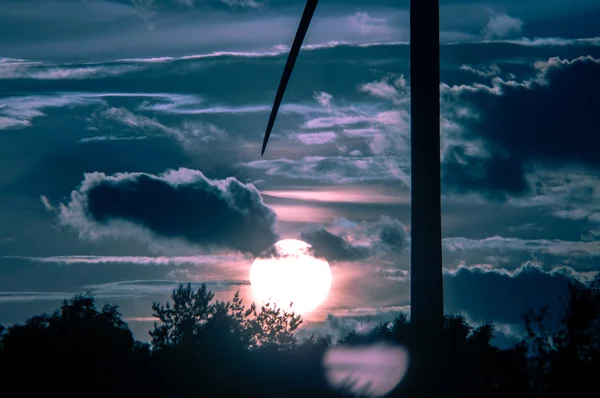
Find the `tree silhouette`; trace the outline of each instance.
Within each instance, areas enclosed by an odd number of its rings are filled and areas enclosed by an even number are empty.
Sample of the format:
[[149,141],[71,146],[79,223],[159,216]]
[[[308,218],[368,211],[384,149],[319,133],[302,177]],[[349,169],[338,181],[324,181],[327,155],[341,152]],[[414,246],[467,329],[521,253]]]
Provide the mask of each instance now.
[[574,282],[569,285],[568,296],[563,300],[564,306],[562,315],[557,321],[550,313],[548,306],[536,311],[531,310],[524,316],[527,335],[526,340],[531,354],[530,371],[536,394],[541,397],[554,397],[584,393],[595,387],[595,377],[600,371],[600,277],[596,278],[591,284]]
[[[116,306],[107,305],[98,310],[91,294],[81,294],[63,302],[56,312],[32,317],[23,324],[0,329],[0,375],[5,392],[18,389],[27,396],[55,393],[64,396],[118,397],[154,394],[175,398],[191,396],[310,397],[358,397],[349,385],[337,390],[326,383],[323,356],[334,345],[368,346],[375,344],[401,345],[409,350],[411,362],[417,354],[439,359],[431,370],[442,376],[429,390],[448,397],[547,398],[582,395],[595,386],[595,376],[600,370],[600,276],[590,283],[573,283],[563,301],[562,313],[545,308],[530,311],[524,315],[525,339],[508,349],[499,349],[491,344],[494,334],[494,325],[488,321],[473,327],[462,314],[445,315],[440,341],[432,341],[424,351],[420,330],[405,313],[400,313],[390,322],[379,323],[368,334],[352,332],[334,343],[331,335],[313,333],[300,340],[294,332],[303,324],[300,316],[271,304],[245,306],[238,291],[230,301],[214,300],[214,294],[203,285],[194,290],[190,284],[177,286],[166,304],[154,303],[152,307],[157,321],[150,333],[151,343],[136,342]],[[422,379],[414,383],[415,374],[410,371],[404,380],[388,397],[423,397]],[[23,374],[31,382],[23,383]],[[362,391],[367,397],[369,385]]]
[[267,349],[290,350],[298,343],[293,333],[302,324],[302,317],[291,311],[284,310],[269,302],[258,309],[254,302],[247,310],[237,291],[231,302],[219,301],[213,302],[214,294],[208,291],[204,283],[195,292],[190,284],[181,284],[173,292],[171,297],[172,303],[161,304],[153,303],[154,316],[158,318],[161,323],[156,322],[150,334],[152,338],[152,349],[158,352],[179,347],[191,348],[217,336],[242,349],[249,350]]
[[[152,355],[161,359],[161,363],[173,372],[171,388],[183,395],[188,391],[200,388],[218,388],[226,394],[247,394],[251,389],[256,394],[267,396],[270,390],[281,394],[284,389],[266,378],[281,373],[278,378],[285,386],[285,372],[289,373],[293,364],[289,363],[289,356],[283,356],[282,353],[293,355],[299,343],[294,333],[302,322],[301,316],[268,303],[259,308],[253,303],[247,309],[237,291],[231,301],[214,300],[214,294],[203,284],[195,291],[190,284],[181,284],[172,292],[171,301],[165,304],[153,303],[154,316],[158,319],[150,333]],[[231,373],[239,379],[235,384],[230,381]],[[192,374],[203,374],[203,379],[193,378]],[[257,369],[252,363],[261,363]],[[308,347],[311,342],[305,342],[304,347]]]
[[[117,394],[123,387],[141,385],[140,380],[136,377],[145,359],[143,357],[142,345],[136,344],[131,332],[115,306],[106,305],[99,312],[96,308],[94,298],[89,294],[83,294],[64,301],[59,310],[50,315],[43,315],[32,317],[23,325],[16,325],[9,328],[2,337],[3,361],[5,365],[3,371],[3,387],[12,386],[32,395],[45,393],[54,390],[68,396],[85,387],[89,396],[104,396]],[[36,382],[22,384],[25,375]]]
[[153,316],[159,319],[161,324],[155,322],[154,328],[150,333],[152,340],[152,348],[156,351],[162,351],[171,349],[177,346],[189,347],[195,344],[201,329],[209,319],[211,315],[211,301],[215,295],[211,292],[209,292],[204,284],[195,292],[190,284],[185,285],[181,284],[172,292],[171,299],[173,303],[168,302],[163,306],[156,302],[151,306],[154,312]]
[[293,332],[300,326],[303,321],[300,315],[296,315],[293,311],[287,311],[277,307],[277,305],[266,303],[258,312],[256,305],[252,304],[249,314],[254,317],[248,320],[246,329],[250,334],[250,349],[285,350],[292,350],[298,342]]

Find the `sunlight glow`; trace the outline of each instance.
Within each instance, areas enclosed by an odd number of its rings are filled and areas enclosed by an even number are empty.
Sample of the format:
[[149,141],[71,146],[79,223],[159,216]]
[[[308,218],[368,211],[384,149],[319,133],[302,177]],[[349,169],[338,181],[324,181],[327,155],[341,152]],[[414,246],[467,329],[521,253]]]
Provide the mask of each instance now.
[[311,250],[311,245],[302,241],[293,239],[286,239],[278,242],[264,254],[256,258],[252,265],[250,272],[250,278],[253,294],[259,303],[273,302],[286,311],[293,302],[292,310],[297,313],[304,314],[313,310],[324,301],[331,287],[332,275],[330,267],[326,260],[314,257]]

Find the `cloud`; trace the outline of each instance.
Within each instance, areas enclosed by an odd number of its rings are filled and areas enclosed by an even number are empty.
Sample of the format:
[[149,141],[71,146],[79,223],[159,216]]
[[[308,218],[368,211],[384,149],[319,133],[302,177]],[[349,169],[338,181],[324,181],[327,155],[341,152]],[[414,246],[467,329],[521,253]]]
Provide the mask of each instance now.
[[62,64],[34,61],[7,59],[0,59],[0,80],[19,80],[23,79],[40,80],[70,80],[101,79],[140,71],[143,67],[143,64],[105,63],[78,63]]
[[294,136],[305,145],[317,145],[330,143],[335,141],[337,136],[334,132],[328,131],[329,132],[307,133],[299,133]]
[[[202,101],[198,100],[186,102],[177,99],[173,101],[166,101],[156,104],[144,103],[139,106],[138,110],[169,114],[182,115],[244,115],[256,113],[266,113],[270,112],[272,106],[265,104],[249,105],[233,106],[223,105],[201,106]],[[327,112],[323,108],[311,105],[295,104],[283,104],[280,109],[280,113],[285,114],[294,114],[305,115],[311,113],[322,113]]]
[[161,93],[96,92],[98,93],[90,92],[86,93],[82,92],[60,92],[49,95],[35,95],[13,96],[5,97],[0,99],[0,130],[5,129],[10,129],[30,127],[34,118],[46,116],[44,110],[50,108],[78,107],[97,106],[107,107],[106,99],[111,98],[143,98],[158,101],[155,107],[166,106],[187,106],[198,103],[202,100],[195,96]]
[[480,192],[491,197],[504,198],[508,195],[517,196],[535,193],[535,188],[529,184],[527,174],[535,171],[540,166],[550,168],[575,164],[596,169],[600,164],[594,149],[600,142],[596,142],[594,109],[600,107],[600,96],[593,94],[600,92],[600,82],[595,77],[600,71],[600,61],[588,56],[582,56],[571,60],[552,58],[534,63],[536,74],[533,78],[520,82],[503,80],[497,77],[492,79],[492,87],[475,85],[454,87],[461,98],[472,104],[481,117],[473,119],[468,125],[468,137],[483,140],[486,149],[491,155],[487,157],[474,157],[467,155],[462,148],[453,148],[446,154],[443,175],[444,184],[447,189],[463,192]]
[[511,17],[506,14],[501,14],[493,12],[489,18],[486,26],[482,31],[486,38],[492,39],[495,38],[503,38],[520,35],[523,28],[524,22],[520,19],[515,17]]
[[47,196],[43,195],[41,197],[40,195],[40,200],[46,211],[50,212],[52,213],[57,211],[57,210],[50,202]]
[[551,310],[556,313],[561,310],[559,296],[566,295],[568,283],[578,280],[577,273],[568,267],[563,267],[548,271],[544,271],[539,265],[528,262],[513,271],[508,271],[487,266],[478,265],[472,266],[464,266],[452,271],[446,271],[444,277],[444,291],[446,312],[465,312],[473,319],[480,321],[487,319],[510,324],[522,324],[521,315],[530,309],[539,310],[542,306],[551,305]]
[[125,136],[121,137],[112,135],[104,135],[102,136],[96,136],[85,138],[78,140],[78,142],[83,144],[95,142],[112,141],[131,141],[147,139],[149,137],[141,136]]
[[7,129],[18,129],[27,127],[31,126],[31,122],[28,120],[22,120],[14,118],[8,117],[0,116],[0,130]]
[[[573,165],[569,166],[565,165],[559,168],[550,166],[544,167],[539,166],[526,176],[529,186],[536,187],[532,195],[524,197],[514,197],[509,199],[507,203],[517,207],[540,207],[545,208],[548,214],[557,218],[577,221],[584,220],[596,226],[600,223],[600,202],[596,200],[600,192],[600,170],[593,170],[581,166]],[[594,236],[583,235],[581,239],[588,240]]]
[[364,259],[370,255],[368,248],[360,246],[354,246],[341,237],[331,233],[324,228],[319,228],[312,231],[306,231],[301,233],[301,239],[311,244],[314,250],[315,256],[325,258],[329,261],[354,261]]
[[371,157],[357,157],[348,158],[340,156],[325,157],[319,156],[307,156],[302,159],[296,160],[284,158],[272,160],[259,160],[242,163],[243,166],[253,169],[264,170],[267,175],[276,176],[281,176],[292,179],[299,179],[329,183],[350,183],[364,181],[384,181],[397,180],[410,187],[410,178],[408,172],[410,161],[407,157],[387,157],[383,156]]
[[[83,286],[83,289],[91,291],[95,295],[124,297],[131,298],[140,298],[155,295],[169,295],[182,282],[165,280],[150,281],[152,280],[141,280],[139,281],[123,281]],[[246,280],[222,280],[224,281],[190,282],[183,283],[190,283],[195,290],[205,283],[210,291],[217,292],[230,289],[236,286],[245,286],[251,283]]]
[[61,292],[31,292],[24,291],[20,292],[0,292],[0,303],[21,303],[25,302],[46,301],[61,301],[68,298],[72,297],[75,293]]
[[534,39],[526,38],[521,38],[513,40],[486,40],[481,43],[503,43],[529,47],[555,47],[578,46],[600,46],[600,37],[578,38],[545,37],[544,37],[532,38]]
[[395,104],[401,104],[408,105],[409,103],[410,88],[407,81],[403,75],[395,76],[397,75],[390,75],[381,80],[362,84],[358,86],[358,91],[361,92],[367,93],[373,96],[385,99],[390,100]]
[[331,208],[306,205],[275,204],[274,204],[269,206],[276,212],[279,221],[311,223],[309,222],[329,222],[337,216],[339,216],[339,212]]
[[248,261],[248,258],[240,254],[215,255],[176,256],[171,257],[167,256],[152,257],[146,256],[83,256],[78,255],[68,256],[33,257],[6,256],[2,258],[12,258],[41,263],[60,264],[64,265],[83,264],[114,264],[112,263],[158,266],[205,265],[228,265],[226,264],[242,261]]
[[389,203],[408,204],[410,200],[409,195],[398,192],[387,190],[383,187],[370,187],[368,191],[363,188],[347,186],[342,187],[336,186],[331,186],[327,187],[308,187],[303,190],[269,190],[261,191],[261,195],[279,198],[315,202],[340,203]]
[[[568,283],[586,279],[569,267],[556,267],[552,269],[545,269],[540,265],[529,261],[513,269],[509,270],[486,264],[463,265],[457,269],[444,269],[444,292],[445,310],[446,314],[463,313],[473,325],[489,319],[499,326],[497,333],[511,339],[520,337],[523,323],[521,315],[530,309],[537,310],[546,305],[551,305],[551,315],[559,315],[562,308],[559,296],[566,296]],[[356,329],[367,331],[380,322],[389,321],[400,312],[410,312],[410,306],[401,304],[378,306],[372,305],[372,299],[369,305],[330,309],[324,322],[316,326],[337,336],[341,337]],[[408,279],[403,277],[395,287],[396,292],[408,285]],[[385,272],[379,276],[386,278]]]
[[460,68],[462,70],[473,73],[474,74],[481,77],[488,77],[490,78],[499,75],[501,72],[500,68],[497,65],[493,64],[483,70],[473,68],[473,67],[466,65],[462,64]]
[[319,91],[315,91],[313,95],[313,98],[322,106],[326,108],[330,111],[331,111],[332,102],[334,97],[330,94],[325,92]]
[[0,237],[0,245],[4,245],[13,244],[17,241],[13,238],[9,237]]
[[247,8],[254,9],[258,9],[263,7],[264,3],[260,1],[252,0],[219,0],[223,3],[231,7]]
[[[349,183],[361,181],[398,180],[410,187],[409,171],[410,157],[408,137],[410,121],[408,109],[408,84],[403,76],[391,74],[381,80],[359,85],[356,90],[386,101],[378,103],[367,102],[357,106],[333,106],[327,96],[324,104],[329,107],[326,116],[314,111],[298,113],[306,119],[300,128],[307,132],[297,133],[304,141],[316,142],[329,141],[336,135],[338,153],[352,153],[353,158],[345,156],[307,156],[302,159],[293,159],[283,158],[271,160],[258,160],[241,164],[246,167],[265,170],[267,175],[276,175],[294,179],[314,180],[324,183]],[[312,131],[326,129],[331,134],[315,136]],[[356,146],[360,144],[360,149],[346,147],[346,143]]]
[[346,219],[337,219],[330,227],[332,232],[322,225],[312,226],[301,233],[301,239],[311,244],[317,256],[325,257],[329,261],[356,261],[376,256],[383,256],[391,254],[400,254],[407,246],[407,234],[404,225],[399,221],[388,216],[381,216],[379,220],[372,222],[353,223]]
[[[164,125],[157,120],[143,115],[136,114],[125,108],[121,108],[109,107],[111,108],[102,109],[93,113],[89,120],[92,126],[98,130],[103,131],[112,129],[116,123],[120,130],[125,126],[127,132],[134,132],[141,135],[137,138],[127,136],[118,138],[111,135],[87,138],[79,141],[86,142],[103,140],[126,139],[141,139],[151,136],[169,136],[180,142],[184,147],[189,148],[196,144],[203,145],[225,138],[227,136],[226,132],[213,124],[202,121],[184,121],[180,126],[174,127]],[[180,103],[185,101],[180,98],[176,98]]]
[[100,97],[88,96],[88,97],[76,94],[61,94],[57,95],[41,95],[13,97],[5,97],[0,100],[0,129],[9,129],[22,128],[31,126],[31,122],[34,118],[45,116],[42,110],[48,108],[60,108],[68,106],[88,106],[103,103]]
[[91,240],[125,237],[152,243],[156,238],[173,239],[182,239],[193,244],[209,247],[227,247],[254,253],[262,250],[278,238],[274,230],[276,219],[275,213],[263,203],[260,194],[253,185],[242,183],[232,177],[222,180],[211,180],[198,171],[183,168],[156,175],[141,173],[120,173],[110,176],[98,172],[86,174],[80,186],[72,192],[69,203],[60,205],[59,222],[78,231],[80,238]]
[[[283,176],[287,178],[318,181],[322,183],[349,183],[363,181],[389,181],[400,180],[405,186],[410,187],[410,143],[409,84],[403,75],[388,74],[377,80],[358,85],[356,90],[372,97],[370,102],[363,103],[358,106],[332,106],[327,115],[321,115],[307,112],[300,115],[305,118],[301,128],[308,132],[298,133],[304,141],[317,142],[333,139],[333,134],[313,136],[312,130],[326,130],[337,135],[338,153],[327,156],[307,156],[302,159],[283,158],[270,160],[260,160],[243,163],[245,167],[264,170],[267,175]],[[459,148],[469,156],[478,156],[484,158],[488,155],[479,139],[468,141],[464,138],[464,128],[461,123],[473,117],[467,105],[458,106],[456,101],[445,101],[441,120],[442,140],[442,149],[445,154],[449,148]],[[373,103],[372,98],[381,100]]]
[[361,115],[340,115],[338,116],[331,116],[321,117],[309,120],[303,125],[303,128],[310,129],[315,129],[330,128],[334,127],[354,125],[362,123],[369,123],[372,119],[367,116]]
[[545,253],[557,256],[592,257],[596,257],[600,256],[600,242],[565,241],[556,239],[533,239],[529,240],[516,238],[509,238],[497,236],[481,239],[472,239],[461,237],[444,238],[442,241],[442,247],[450,253],[467,251],[471,250],[504,251],[524,251],[539,254]]
[[[96,299],[112,300],[119,299],[139,299],[151,296],[168,296],[173,290],[177,288],[180,282],[164,280],[141,280],[139,281],[124,281],[101,284],[88,285],[82,286],[82,290],[78,292],[64,292],[42,291],[29,292],[25,291],[19,292],[0,292],[0,303],[16,303],[46,301],[61,301],[73,297],[75,294],[90,291]],[[221,281],[195,282],[189,282],[195,290],[204,282],[212,292],[219,292],[225,290],[230,290],[232,287],[249,285],[249,281],[239,280],[225,280]]]

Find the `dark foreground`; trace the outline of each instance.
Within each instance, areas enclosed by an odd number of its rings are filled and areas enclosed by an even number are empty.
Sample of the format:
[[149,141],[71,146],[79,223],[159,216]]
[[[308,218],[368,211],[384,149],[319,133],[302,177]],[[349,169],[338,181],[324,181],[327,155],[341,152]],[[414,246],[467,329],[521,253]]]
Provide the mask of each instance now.
[[335,343],[330,336],[316,335],[300,340],[293,333],[302,321],[300,317],[276,308],[251,306],[247,309],[237,295],[229,302],[214,301],[212,293],[203,287],[195,291],[189,286],[181,286],[173,292],[171,303],[164,305],[154,304],[153,309],[158,322],[150,333],[152,338],[149,344],[137,342],[116,307],[106,306],[99,311],[91,295],[79,295],[65,302],[55,313],[33,317],[23,325],[16,325],[4,330],[0,342],[0,384],[7,396],[116,397],[159,396],[170,397],[332,397],[351,396],[352,387],[334,389],[327,383],[323,357],[331,346],[368,346],[378,342],[407,347],[412,357],[427,358],[430,366],[427,373],[415,374],[409,371],[401,384],[387,396],[409,397],[441,395],[445,397],[552,397],[577,396],[597,389],[595,377],[600,374],[600,278],[593,283],[572,285],[559,319],[549,319],[547,308],[524,313],[525,338],[511,349],[498,349],[490,344],[494,334],[494,324],[486,323],[473,329],[461,315],[446,316],[443,337],[428,344],[427,352],[415,352],[413,348],[426,333],[413,330],[405,314],[399,314],[391,324],[381,324],[367,336],[352,333]]

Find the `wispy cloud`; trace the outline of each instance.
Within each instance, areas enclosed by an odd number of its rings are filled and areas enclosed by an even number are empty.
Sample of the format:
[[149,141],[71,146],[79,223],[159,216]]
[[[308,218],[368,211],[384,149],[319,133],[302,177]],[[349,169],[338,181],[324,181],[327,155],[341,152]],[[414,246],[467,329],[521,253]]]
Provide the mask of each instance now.
[[242,261],[247,263],[250,258],[240,253],[235,254],[219,255],[173,256],[175,257],[160,256],[156,257],[140,256],[63,256],[41,257],[30,257],[6,256],[3,258],[11,258],[25,260],[33,262],[69,265],[78,264],[110,264],[115,263],[160,266],[170,266],[193,265],[197,266],[206,265],[220,265],[225,266]]
[[399,105],[400,104],[408,105],[409,101],[409,87],[407,81],[403,75],[396,76],[392,75],[385,77],[383,80],[366,83],[359,85],[358,91],[370,94],[370,95],[381,98],[390,100],[395,104]]
[[267,160],[259,160],[243,163],[246,167],[259,170],[264,170],[267,175],[280,176],[292,179],[297,179],[330,183],[349,183],[363,181],[381,181],[398,180],[410,187],[410,180],[409,173],[410,161],[408,157],[356,157],[350,158],[339,156],[330,157],[308,156],[300,160],[285,159]]
[[154,99],[163,103],[176,104],[177,105],[195,103],[202,100],[197,97],[164,93],[111,93],[60,92],[46,95],[36,95],[14,96],[5,97],[0,99],[0,129],[21,128],[30,126],[34,118],[46,116],[43,110],[51,108],[102,106],[107,107],[105,100],[107,98],[143,98]]
[[79,139],[78,143],[84,143],[82,144],[94,142],[113,141],[131,141],[147,139],[149,137],[141,136],[123,136],[105,135],[97,136]]
[[31,126],[31,122],[28,120],[19,119],[11,117],[0,116],[0,130],[5,129],[18,129],[27,127]]
[[474,74],[481,77],[493,77],[499,75],[501,72],[500,68],[496,65],[495,64],[491,65],[484,69],[476,69],[468,65],[467,65],[462,64],[460,68],[462,70],[473,73]]
[[76,94],[64,94],[60,95],[9,97],[0,98],[0,129],[19,128],[30,126],[32,119],[46,115],[41,110],[48,108],[61,108],[67,106],[89,106],[95,104],[99,104],[103,101],[97,96],[87,96]]
[[201,282],[196,281],[190,282],[186,281],[158,280],[154,281],[146,280],[137,280],[135,281],[123,281],[101,284],[86,285],[81,288],[85,291],[88,290],[95,295],[107,297],[117,297],[140,298],[155,295],[168,295],[182,283],[190,283],[195,290],[200,287],[202,283],[206,284],[208,289],[214,292],[225,290],[229,290],[238,286],[244,286],[250,283],[248,280],[225,280]]
[[21,292],[0,292],[0,303],[16,303],[46,301],[60,301],[71,298],[78,293],[89,292],[93,294],[96,299],[110,300],[139,299],[154,296],[168,296],[172,291],[178,287],[179,283],[190,283],[195,290],[204,282],[210,290],[214,292],[233,290],[237,287],[249,285],[249,281],[243,280],[223,280],[203,282],[196,282],[161,280],[154,281],[150,280],[137,280],[135,281],[124,281],[101,284],[86,285],[81,287],[81,290],[77,292],[67,292],[41,291],[29,292],[25,291]]
[[302,190],[265,190],[261,192],[263,196],[314,202],[339,203],[398,203],[407,204],[411,201],[409,195],[398,192],[391,192],[380,187],[372,186],[367,189],[363,187],[356,187],[348,186],[344,187],[332,186],[327,187],[318,187]]
[[555,239],[538,239],[528,240],[516,238],[509,238],[497,236],[481,239],[472,239],[461,237],[444,238],[442,241],[443,248],[449,252],[476,250],[488,250],[492,251],[496,250],[505,251],[513,250],[536,253],[546,253],[559,256],[588,257],[595,257],[600,256],[600,242],[567,241]]
[[491,11],[491,14],[485,27],[482,31],[486,38],[505,38],[511,36],[519,35],[523,28],[524,22],[518,18],[509,16],[503,13],[498,13]]
[[57,64],[36,61],[6,60],[0,60],[0,80],[14,80],[21,79],[44,80],[70,80],[99,79],[131,73],[141,70],[143,65],[139,65],[118,63],[105,63]]
[[305,145],[319,145],[324,144],[331,143],[335,141],[337,137],[335,133],[330,131],[325,132],[311,133],[300,133],[295,135],[295,138],[302,142]]
[[[570,66],[574,64],[587,63],[600,64],[600,60],[596,59],[589,55],[585,56],[580,56],[573,59],[562,59],[559,57],[552,57],[546,60],[539,60],[534,63],[533,67],[536,73],[535,76],[521,81],[515,80],[514,77],[510,79],[505,79],[495,75],[491,80],[491,86],[479,83],[455,85],[451,86],[442,82],[440,86],[442,93],[447,93],[455,94],[483,92],[490,94],[499,96],[504,94],[504,88],[517,88],[529,89],[550,84],[548,80],[548,75],[554,70]],[[469,66],[463,65],[461,69],[471,70]]]
[[[196,144],[202,145],[225,138],[227,135],[225,131],[210,123],[202,121],[185,121],[178,126],[167,126],[155,119],[140,114],[136,114],[125,108],[117,108],[111,107],[94,112],[89,119],[90,123],[98,130],[105,130],[112,127],[106,123],[114,122],[126,128],[128,132],[133,131],[141,135],[136,139],[143,139],[153,135],[164,136],[169,136],[180,142],[183,146],[189,148]],[[86,142],[113,139],[132,139],[135,137],[117,137],[111,135],[105,136],[87,138],[79,142]],[[185,103],[192,102],[187,100],[182,101],[180,97],[176,99]]]
[[555,47],[578,46],[600,46],[600,37],[578,38],[545,37],[540,37],[538,38],[523,38],[511,40],[489,40],[481,41],[482,44],[492,44],[496,43],[501,44],[510,44],[528,47]]
[[24,302],[45,301],[60,301],[72,297],[75,293],[59,292],[30,292],[24,291],[22,292],[0,292],[0,303],[20,303]]
[[47,196],[43,195],[41,197],[40,195],[40,200],[46,211],[51,212],[56,212],[57,210],[51,203]]

